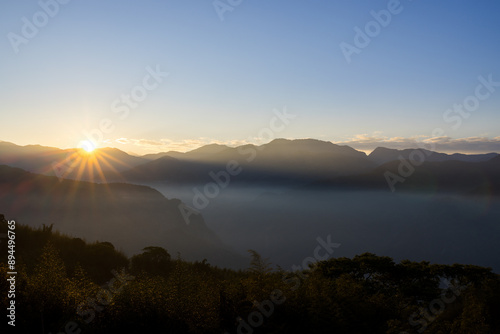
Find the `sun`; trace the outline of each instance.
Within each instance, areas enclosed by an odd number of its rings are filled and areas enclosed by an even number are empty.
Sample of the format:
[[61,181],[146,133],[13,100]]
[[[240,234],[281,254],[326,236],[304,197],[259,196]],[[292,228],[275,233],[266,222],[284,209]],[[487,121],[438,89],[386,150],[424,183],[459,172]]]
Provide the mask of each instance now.
[[92,141],[88,140],[84,140],[80,142],[79,147],[83,149],[84,150],[89,153],[93,152],[96,148],[96,146]]

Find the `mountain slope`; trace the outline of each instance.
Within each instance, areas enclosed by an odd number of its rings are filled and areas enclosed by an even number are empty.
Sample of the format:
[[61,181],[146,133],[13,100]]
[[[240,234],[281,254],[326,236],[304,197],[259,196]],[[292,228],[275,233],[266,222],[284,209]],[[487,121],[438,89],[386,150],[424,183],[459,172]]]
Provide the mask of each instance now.
[[491,195],[500,196],[500,155],[496,157],[487,161],[479,162],[450,161],[432,162],[425,162],[421,165],[403,164],[399,161],[392,161],[384,164],[367,173],[358,175],[344,176],[315,183],[314,186],[343,189],[380,189],[390,191],[390,183],[394,185],[394,190],[440,192],[450,192],[464,194]]
[[1,204],[0,209],[7,217],[28,225],[54,224],[54,228],[62,232],[80,236],[89,240],[110,241],[118,248],[130,254],[138,252],[146,246],[162,246],[173,254],[180,252],[183,258],[200,260],[206,258],[213,263],[222,265],[235,266],[241,259],[229,251],[212,231],[207,228],[201,215],[187,213],[181,210],[182,203],[178,200],[168,200],[157,191],[149,187],[126,184],[99,184],[70,180],[59,181],[59,178],[29,173],[20,169],[0,165],[0,190]]
[[100,181],[101,182],[106,181],[102,178],[101,173],[114,173],[129,169],[137,165],[147,162],[147,160],[139,157],[132,156],[116,148],[108,148],[96,149],[91,155],[80,149],[68,149],[64,150],[56,148],[37,145],[33,145],[21,146],[6,142],[0,142],[0,164],[21,168],[30,172],[80,180]]
[[411,154],[415,154],[415,160],[419,157],[413,152],[420,151],[425,154],[425,160],[438,162],[441,161],[453,161],[478,162],[487,161],[497,156],[497,153],[479,154],[469,155],[456,153],[451,155],[423,149],[407,149],[401,150],[378,147],[367,157],[372,161],[378,165],[381,165],[387,162],[395,161],[402,157],[407,160],[410,160],[413,155]]
[[[188,183],[209,182],[209,172],[219,170],[226,167],[218,164],[211,164],[186,160],[185,161],[168,156],[163,156],[163,157],[138,166],[126,171],[122,172],[119,176],[122,180],[151,182],[161,180],[166,180],[175,183]],[[108,178],[112,178],[112,176],[108,176]]]

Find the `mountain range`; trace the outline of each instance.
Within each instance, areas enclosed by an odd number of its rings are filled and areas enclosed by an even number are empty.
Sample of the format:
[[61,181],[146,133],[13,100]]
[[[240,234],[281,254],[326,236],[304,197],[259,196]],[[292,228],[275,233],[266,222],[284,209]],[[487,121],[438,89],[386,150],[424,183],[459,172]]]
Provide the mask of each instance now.
[[[212,182],[228,177],[233,184],[276,184],[293,185],[322,184],[322,186],[391,189],[387,184],[393,182],[398,188],[408,189],[437,187],[444,190],[477,191],[482,187],[491,187],[496,194],[498,187],[498,153],[469,155],[461,154],[445,154],[422,149],[411,149],[399,150],[380,147],[367,155],[350,147],[312,139],[291,140],[277,139],[263,145],[245,145],[233,148],[224,145],[212,144],[184,153],[173,151],[141,156],[133,156],[115,148],[101,148],[90,154],[74,149],[64,150],[36,145],[20,146],[0,141],[0,164],[21,168],[31,172],[71,179],[99,182],[166,182],[170,184],[200,184]],[[409,168],[415,170],[411,177],[406,177],[399,172],[404,160],[410,164]]]
[[467,155],[458,153],[452,154],[440,153],[424,149],[423,148],[398,150],[381,147],[378,147],[369,154],[369,159],[379,165],[392,161],[398,160],[400,156],[407,160],[412,160],[412,153],[418,150],[424,154],[426,161],[438,162],[447,161],[480,162],[487,161],[497,156],[497,153],[479,154]]
[[[475,155],[447,154],[416,149],[400,150],[378,148],[368,155],[349,147],[312,139],[296,140],[278,139],[264,145],[246,145],[235,147],[213,144],[184,153],[174,151],[140,156],[134,156],[114,148],[102,148],[89,153],[74,149],[64,150],[36,145],[22,146],[0,141],[0,213],[27,225],[37,226],[53,224],[57,230],[93,241],[108,241],[127,253],[136,254],[145,246],[162,246],[172,254],[179,252],[183,258],[200,260],[206,258],[213,264],[235,268],[245,266],[246,258],[242,255],[248,247],[261,248],[283,263],[288,263],[314,245],[304,243],[304,233],[310,232],[307,240],[334,230],[339,240],[349,242],[344,251],[351,255],[373,248],[394,256],[404,250],[404,243],[410,243],[412,235],[394,234],[394,248],[385,250],[376,238],[359,244],[356,238],[374,236],[385,228],[387,236],[404,227],[397,224],[402,219],[420,234],[423,220],[439,221],[451,215],[461,222],[460,236],[450,240],[451,244],[443,248],[428,248],[424,258],[452,261],[455,242],[464,240],[475,224],[481,224],[483,230],[477,231],[477,245],[483,236],[495,234],[497,212],[493,210],[481,217],[468,209],[471,196],[482,203],[500,195],[500,156],[495,153]],[[204,192],[206,205],[200,213],[191,209],[197,202],[196,191]],[[228,187],[220,198],[206,193],[207,185]],[[436,238],[442,238],[453,225],[450,221],[441,224]],[[433,211],[423,218],[414,213],[415,220],[408,219],[405,214],[423,209]],[[461,198],[450,202],[433,197],[442,194],[446,198],[450,194]],[[424,194],[428,200],[410,200],[414,194]],[[416,244],[408,254],[419,254]],[[393,197],[392,189],[403,196]],[[442,254],[449,254],[449,258],[438,257]],[[457,216],[458,209],[466,211]],[[284,189],[280,195],[275,189]]]

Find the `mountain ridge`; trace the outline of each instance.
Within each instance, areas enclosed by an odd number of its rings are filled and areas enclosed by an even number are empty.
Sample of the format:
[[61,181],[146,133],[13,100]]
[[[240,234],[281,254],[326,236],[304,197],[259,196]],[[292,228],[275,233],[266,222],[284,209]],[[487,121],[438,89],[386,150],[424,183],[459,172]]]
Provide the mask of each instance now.
[[486,161],[499,155],[497,153],[473,154],[468,154],[456,153],[450,154],[433,151],[421,148],[411,148],[399,150],[382,147],[378,147],[368,155],[368,158],[379,165],[381,165],[387,162],[399,160],[400,156],[407,160],[410,160],[413,153],[417,151],[424,153],[425,157],[425,161],[433,161],[437,162],[442,161],[455,161],[478,162]]
[[377,167],[392,161],[417,159],[423,154],[426,162],[453,161],[484,162],[499,155],[495,153],[470,155],[460,154],[448,154],[420,149],[408,149],[400,150],[378,147],[368,155],[349,146],[315,139],[287,139],[279,138],[262,145],[247,144],[235,147],[218,144],[209,144],[184,153],[173,151],[137,156],[130,155],[116,148],[98,148],[90,155],[76,149],[62,149],[33,145],[20,146],[9,142],[0,142],[0,163],[38,173],[72,179],[99,182],[140,182],[163,181],[179,183],[188,183],[211,182],[209,174],[225,170],[228,163],[235,161],[244,172],[232,180],[237,182],[280,183],[306,183],[348,175],[359,175],[368,173]]

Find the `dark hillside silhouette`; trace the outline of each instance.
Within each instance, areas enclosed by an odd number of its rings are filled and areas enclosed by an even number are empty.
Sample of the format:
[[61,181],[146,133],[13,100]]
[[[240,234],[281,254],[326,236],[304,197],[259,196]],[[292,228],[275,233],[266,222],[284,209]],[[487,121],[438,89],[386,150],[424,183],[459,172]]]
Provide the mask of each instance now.
[[23,170],[0,165],[0,188],[2,197],[1,208],[5,214],[21,222],[34,226],[51,225],[62,232],[75,234],[88,240],[110,240],[117,248],[132,254],[149,245],[162,246],[169,243],[172,252],[180,252],[187,260],[206,257],[216,263],[232,266],[242,262],[242,258],[231,253],[206,225],[201,215],[187,211],[187,221],[179,207],[184,205],[177,199],[167,199],[156,190],[149,187],[122,183],[98,184],[82,181],[66,180],[60,181],[59,178],[29,173]]

